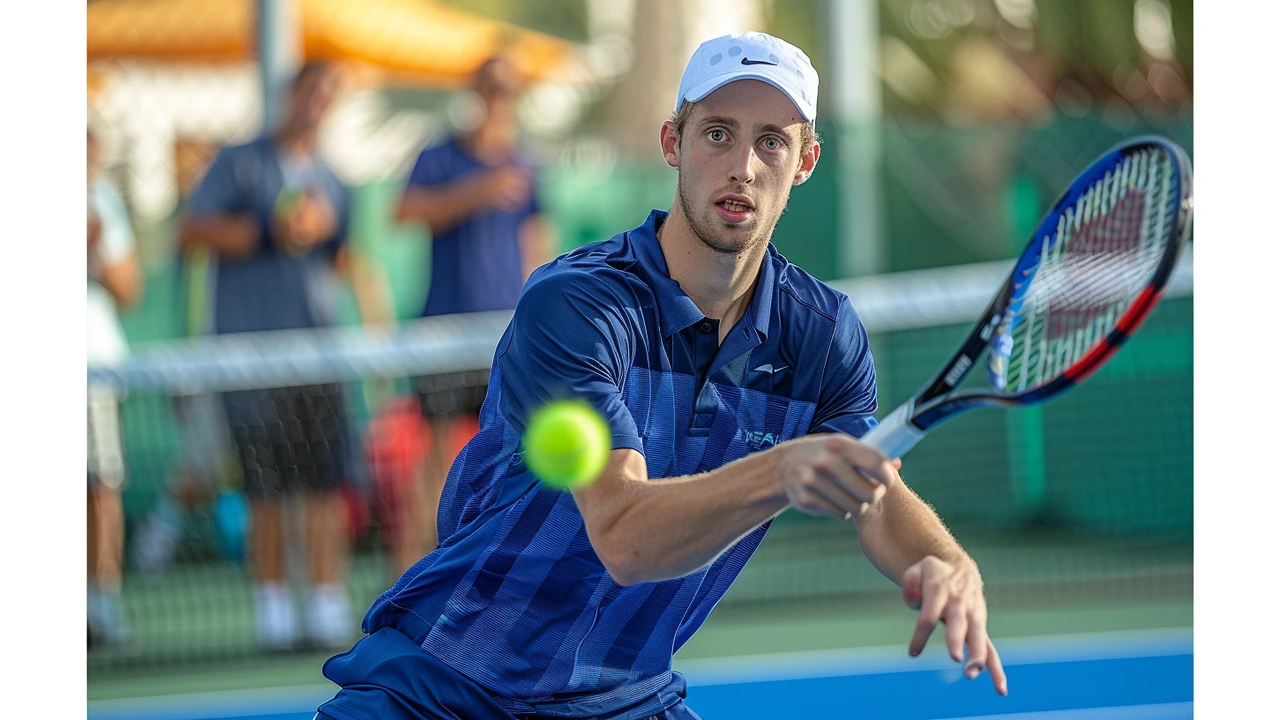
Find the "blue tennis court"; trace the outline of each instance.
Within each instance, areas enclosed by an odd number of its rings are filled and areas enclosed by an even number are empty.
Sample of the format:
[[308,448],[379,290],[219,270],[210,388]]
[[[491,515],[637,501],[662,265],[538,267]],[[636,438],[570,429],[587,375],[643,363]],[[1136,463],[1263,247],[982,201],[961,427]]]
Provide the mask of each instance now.
[[[1025,638],[1002,642],[1001,650],[1010,682],[1009,697],[995,695],[987,674],[972,682],[963,678],[960,667],[943,654],[938,634],[924,657],[909,659],[904,647],[794,653],[676,662],[690,683],[688,702],[705,720],[735,720],[743,718],[892,718],[906,720],[933,718],[986,718],[1062,720],[1077,718],[1119,719],[1138,718],[1173,719],[1193,717],[1193,645],[1190,629]],[[294,688],[90,702],[88,718],[99,720],[311,720],[315,707],[333,694],[330,686],[307,686]]]

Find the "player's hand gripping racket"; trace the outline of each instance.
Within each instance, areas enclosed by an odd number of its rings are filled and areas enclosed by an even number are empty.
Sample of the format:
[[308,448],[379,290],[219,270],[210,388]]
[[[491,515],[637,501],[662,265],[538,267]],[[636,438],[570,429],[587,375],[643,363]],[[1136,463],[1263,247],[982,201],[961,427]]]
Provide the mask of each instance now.
[[[1106,362],[1147,316],[1161,297],[1181,248],[1191,235],[1192,177],[1189,159],[1179,146],[1161,137],[1143,137],[1120,144],[1097,160],[1071,184],[1046,215],[1010,275],[957,352],[921,390],[860,439],[890,458],[899,458],[916,445],[932,427],[967,410],[991,405],[1028,405],[1047,401],[1082,381]],[[956,390],[987,350],[988,387],[982,390]]]

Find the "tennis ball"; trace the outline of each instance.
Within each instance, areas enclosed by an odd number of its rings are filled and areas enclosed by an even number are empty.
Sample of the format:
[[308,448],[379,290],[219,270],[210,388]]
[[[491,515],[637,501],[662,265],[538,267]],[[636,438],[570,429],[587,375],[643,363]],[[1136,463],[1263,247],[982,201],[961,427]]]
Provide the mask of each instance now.
[[585,486],[596,480],[606,465],[611,444],[609,427],[603,417],[586,403],[578,401],[557,401],[545,405],[533,414],[523,437],[525,463],[538,479],[548,486],[568,490]]

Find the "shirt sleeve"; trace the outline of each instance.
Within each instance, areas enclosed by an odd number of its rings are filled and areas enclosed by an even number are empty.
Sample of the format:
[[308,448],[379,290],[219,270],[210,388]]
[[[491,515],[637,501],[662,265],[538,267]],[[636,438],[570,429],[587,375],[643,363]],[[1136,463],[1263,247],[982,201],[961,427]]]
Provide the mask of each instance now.
[[583,272],[561,272],[529,284],[517,305],[506,345],[500,350],[498,365],[501,376],[502,410],[511,426],[522,434],[532,412],[549,401],[568,399],[584,400],[602,415],[611,430],[613,449],[630,448],[644,452],[637,426],[623,399],[623,388],[634,356],[635,342],[630,324],[626,321],[608,282]]
[[841,432],[859,438],[877,424],[874,415],[877,408],[877,390],[874,364],[866,331],[847,297],[841,299],[837,315],[835,332],[824,372],[822,389],[811,432]]
[[219,152],[189,199],[187,212],[197,215],[212,215],[226,213],[238,213],[251,211],[246,199],[244,190],[236,179],[235,166],[235,154],[225,149]]
[[431,187],[445,183],[454,179],[454,174],[449,167],[446,146],[437,146],[428,148],[422,151],[417,159],[408,179],[408,186],[413,187]]

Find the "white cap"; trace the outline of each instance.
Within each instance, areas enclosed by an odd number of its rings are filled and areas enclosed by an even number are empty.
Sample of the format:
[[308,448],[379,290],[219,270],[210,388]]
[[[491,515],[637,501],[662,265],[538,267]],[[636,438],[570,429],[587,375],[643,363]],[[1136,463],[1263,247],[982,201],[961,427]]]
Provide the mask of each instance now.
[[769,83],[787,95],[810,124],[815,124],[819,77],[808,56],[798,48],[778,38],[759,32],[727,35],[703,42],[693,54],[683,74],[675,107],[677,113],[685,101],[697,102],[729,82],[745,79],[753,79]]

